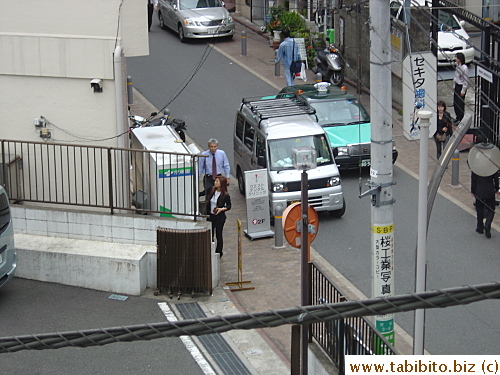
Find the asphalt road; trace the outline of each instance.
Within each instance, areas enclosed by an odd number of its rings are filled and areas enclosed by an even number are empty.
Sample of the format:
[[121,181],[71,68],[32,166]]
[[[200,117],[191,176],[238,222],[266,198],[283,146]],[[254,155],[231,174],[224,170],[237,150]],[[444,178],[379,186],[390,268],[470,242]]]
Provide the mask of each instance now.
[[[150,35],[150,55],[145,57],[127,58],[127,69],[133,80],[134,87],[140,91],[156,108],[161,109],[167,105],[173,118],[179,117],[186,122],[187,132],[192,139],[204,149],[207,149],[207,140],[213,137],[219,140],[219,148],[225,151],[233,168],[233,131],[236,112],[243,98],[265,94],[272,94],[277,91],[265,82],[257,78],[210,47],[206,40],[194,40],[184,44],[179,42],[177,34],[153,26]],[[216,43],[235,43],[234,41],[222,40]]]
[[[435,202],[429,226],[427,249],[427,289],[432,290],[492,282],[500,279],[499,265],[500,261],[499,242],[485,240],[473,231],[474,217],[442,196],[438,195]],[[359,198],[360,177],[358,171],[350,171],[342,174],[342,183],[347,206],[346,213],[341,220],[320,215],[320,225],[317,236],[312,246],[367,296],[371,296],[370,213],[371,205],[369,197]],[[428,351],[433,354],[498,354],[500,350],[500,323],[498,315],[500,300],[475,303],[467,306],[429,310],[426,316],[426,329],[425,344]],[[394,171],[394,196],[397,202],[393,205],[395,229],[395,294],[414,293],[414,264],[417,234],[418,180],[395,166]],[[413,313],[396,314],[395,321],[411,335],[413,331]],[[361,174],[361,186],[363,192],[367,190],[368,170]]]
[[[128,59],[128,69],[133,78],[135,87],[159,109],[168,103],[173,117],[181,117],[186,121],[189,136],[204,148],[208,137],[216,137],[232,162],[232,139],[235,111],[242,97],[268,94],[276,92],[273,88],[227,58],[210,49],[205,41],[180,44],[176,35],[168,31],[159,31],[150,34],[150,57]],[[479,241],[469,227],[474,219],[466,212],[439,195],[435,203],[428,236],[428,290],[489,282],[499,280],[500,255],[498,241]],[[355,172],[342,173],[344,191],[346,195],[347,207],[346,213],[342,219],[334,219],[321,214],[318,236],[312,246],[362,291],[369,296],[371,292],[370,243],[370,198],[358,199],[360,182],[362,191],[366,191],[367,171],[360,176]],[[426,349],[433,354],[498,354],[500,347],[499,301],[486,301],[468,306],[428,311],[426,325]],[[396,225],[396,294],[414,291],[414,265],[417,230],[417,215],[418,181],[399,168],[395,168],[395,190],[394,221]],[[404,327],[411,336],[413,329],[413,313],[397,314],[396,322]],[[197,70],[196,74],[179,96],[171,101],[188,81],[187,77]]]
[[[160,322],[164,322],[166,318],[158,306],[158,300],[142,297],[130,297],[125,301],[112,300],[108,298],[112,293],[91,290],[43,282],[15,278],[0,288],[0,337],[81,330]],[[137,341],[130,343],[117,343],[98,347],[78,348],[68,348],[38,351],[28,350],[0,355],[0,373],[5,374],[117,374],[192,374],[204,374],[179,338],[164,338],[150,341]]]

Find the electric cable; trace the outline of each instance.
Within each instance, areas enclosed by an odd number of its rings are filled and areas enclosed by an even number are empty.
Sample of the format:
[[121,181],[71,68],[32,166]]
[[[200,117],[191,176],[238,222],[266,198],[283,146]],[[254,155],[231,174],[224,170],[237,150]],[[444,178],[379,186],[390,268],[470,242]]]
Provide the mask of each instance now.
[[394,296],[316,305],[254,313],[239,314],[178,321],[174,321],[128,326],[83,330],[68,332],[5,337],[0,338],[0,353],[9,353],[25,350],[59,349],[66,347],[80,347],[101,346],[113,343],[149,340],[167,337],[177,337],[185,335],[201,335],[226,332],[236,329],[251,329],[275,327],[290,324],[310,324],[345,319],[351,317],[381,315],[410,311],[422,308],[429,309],[465,305],[487,299],[500,299],[500,282],[492,283],[460,287]]

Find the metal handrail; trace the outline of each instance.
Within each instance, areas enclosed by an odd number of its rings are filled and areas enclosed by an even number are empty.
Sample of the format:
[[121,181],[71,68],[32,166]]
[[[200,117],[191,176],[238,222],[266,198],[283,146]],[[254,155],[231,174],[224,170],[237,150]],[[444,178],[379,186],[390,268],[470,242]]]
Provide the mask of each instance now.
[[[363,317],[349,317],[349,318],[327,322],[320,322],[312,324],[310,331],[312,336],[336,366],[339,370],[340,375],[344,374],[345,355],[389,355],[398,354],[393,346],[376,329],[373,324]],[[328,303],[337,303],[347,301],[347,299],[331,279],[321,271],[315,263],[311,261],[310,265],[311,289],[311,305],[318,305]]]
[[112,214],[118,210],[137,213],[190,218],[205,217],[198,212],[198,159],[204,155],[135,149],[12,140],[1,140],[1,154],[0,159],[3,169],[0,177],[8,192],[12,202],[31,202],[39,204],[75,206],[86,207],[93,210],[107,209]]

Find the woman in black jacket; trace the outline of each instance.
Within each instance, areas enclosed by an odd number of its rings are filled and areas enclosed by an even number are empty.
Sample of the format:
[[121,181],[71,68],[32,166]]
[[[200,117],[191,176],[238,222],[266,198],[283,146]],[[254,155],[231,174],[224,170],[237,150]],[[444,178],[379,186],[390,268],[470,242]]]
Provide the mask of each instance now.
[[212,241],[215,233],[217,243],[216,248],[216,253],[220,254],[221,258],[223,255],[223,238],[222,234],[224,225],[226,220],[226,216],[225,212],[231,209],[231,200],[227,188],[227,179],[222,176],[218,176],[214,182],[214,186],[207,197],[206,203],[207,215],[209,215],[208,220],[212,222]]
[[446,104],[442,101],[437,101],[437,127],[436,132],[434,135],[434,139],[436,144],[437,150],[437,159],[439,160],[443,150],[446,146],[447,142],[453,131],[452,126],[452,122],[450,114],[446,110]]

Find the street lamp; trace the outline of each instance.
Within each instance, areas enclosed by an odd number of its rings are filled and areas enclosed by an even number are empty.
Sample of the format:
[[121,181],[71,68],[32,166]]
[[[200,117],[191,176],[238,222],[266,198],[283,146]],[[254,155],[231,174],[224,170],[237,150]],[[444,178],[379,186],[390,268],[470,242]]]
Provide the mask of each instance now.
[[[428,110],[420,110],[417,115],[420,120],[420,130],[421,134],[420,141],[419,187],[418,210],[418,228],[415,279],[415,292],[418,293],[425,291],[426,287],[426,249],[427,227],[427,191],[428,169],[428,155],[429,133],[430,119],[432,116],[432,112]],[[425,309],[415,309],[414,327],[413,355],[424,355],[424,339]]]
[[500,150],[494,145],[490,143],[481,143],[475,145],[469,152],[467,161],[472,172],[479,176],[485,177],[490,176],[496,173],[500,168]]
[[[301,306],[308,306],[310,301],[309,290],[309,270],[308,266],[309,260],[309,236],[308,199],[308,181],[307,170],[316,168],[317,164],[316,152],[312,147],[292,148],[292,162],[295,169],[302,170],[301,183],[301,200],[302,216],[301,239]],[[302,347],[301,359],[302,365],[302,375],[307,375],[308,371],[308,325],[303,324],[301,337]]]

